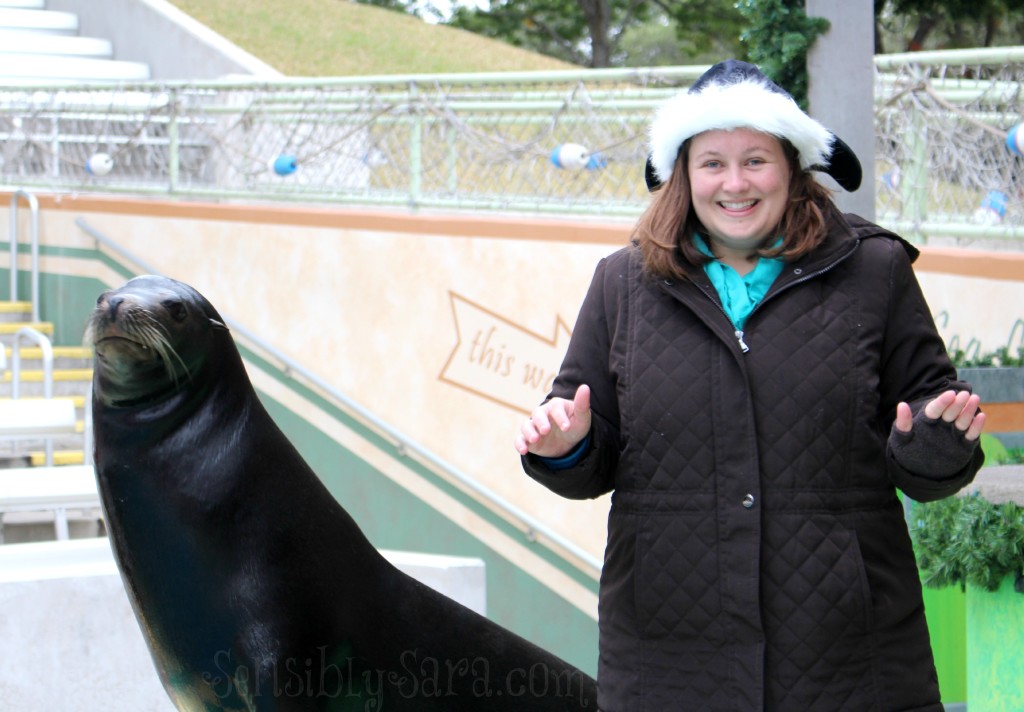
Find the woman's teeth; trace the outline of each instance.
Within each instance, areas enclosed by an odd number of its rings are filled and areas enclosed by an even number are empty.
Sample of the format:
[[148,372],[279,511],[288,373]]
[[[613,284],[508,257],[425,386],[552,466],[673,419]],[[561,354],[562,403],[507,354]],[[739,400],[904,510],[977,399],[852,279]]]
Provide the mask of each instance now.
[[747,200],[749,201],[737,202],[731,202],[721,201],[720,204],[725,208],[731,210],[741,210],[752,206],[757,202],[754,200]]

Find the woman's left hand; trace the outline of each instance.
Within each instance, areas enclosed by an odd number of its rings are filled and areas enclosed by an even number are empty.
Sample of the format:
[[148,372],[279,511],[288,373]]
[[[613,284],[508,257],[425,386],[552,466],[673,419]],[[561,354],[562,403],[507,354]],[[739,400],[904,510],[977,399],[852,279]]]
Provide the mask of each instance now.
[[[965,391],[949,390],[936,397],[925,406],[924,415],[934,420],[941,419],[947,422],[954,423],[956,428],[963,432],[968,442],[979,438],[985,424],[985,414],[978,411],[981,401],[980,397]],[[905,433],[911,431],[913,424],[912,410],[906,402],[901,402],[897,405],[895,426],[898,430]]]

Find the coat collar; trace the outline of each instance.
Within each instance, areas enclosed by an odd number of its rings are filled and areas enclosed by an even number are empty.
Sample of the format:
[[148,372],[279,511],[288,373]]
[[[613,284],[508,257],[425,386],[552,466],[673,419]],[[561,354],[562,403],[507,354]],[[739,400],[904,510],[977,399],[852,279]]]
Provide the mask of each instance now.
[[[843,214],[831,203],[826,210],[826,238],[818,247],[796,261],[788,263],[764,298],[769,299],[792,284],[809,279],[832,268],[854,253],[861,241],[865,239],[886,238],[897,241],[904,249],[912,263],[920,253],[915,247],[899,236],[854,214]],[[688,280],[659,280],[663,289],[690,306],[708,325],[721,331],[724,338],[731,339],[733,333],[727,327],[729,322],[716,291],[703,269],[698,266],[686,265]],[[695,298],[694,288],[708,298]]]

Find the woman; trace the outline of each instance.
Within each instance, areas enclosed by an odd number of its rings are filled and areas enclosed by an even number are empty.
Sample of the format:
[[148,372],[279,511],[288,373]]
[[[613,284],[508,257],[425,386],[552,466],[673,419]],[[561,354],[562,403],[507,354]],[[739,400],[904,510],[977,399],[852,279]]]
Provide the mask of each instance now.
[[910,266],[918,251],[897,236],[856,216],[840,214],[810,170],[824,170],[850,191],[860,184],[860,168],[854,153],[751,65],[730,61],[713,66],[691,89],[662,106],[651,127],[648,184],[657,191],[629,246],[599,263],[551,395],[522,426],[515,442],[527,474],[567,498],[589,498],[613,491],[600,596],[599,708],[604,712],[649,710],[942,711],[916,566],[896,487],[920,502],[952,495],[972,479],[984,459],[977,442],[985,420],[978,401],[952,368]]

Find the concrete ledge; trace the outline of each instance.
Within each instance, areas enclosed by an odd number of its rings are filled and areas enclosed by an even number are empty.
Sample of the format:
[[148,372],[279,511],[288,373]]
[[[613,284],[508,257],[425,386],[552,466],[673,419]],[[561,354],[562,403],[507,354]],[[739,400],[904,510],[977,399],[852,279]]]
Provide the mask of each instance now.
[[30,32],[40,32],[70,34],[76,34],[79,28],[78,16],[73,13],[46,10],[0,7],[0,27]]
[[1008,465],[983,468],[972,483],[958,493],[961,496],[976,494],[986,500],[994,504],[1002,504],[1008,502],[1024,507],[1024,465]]
[[0,0],[0,7],[7,8],[35,9],[40,10],[44,9],[45,5],[45,0]]
[[[0,546],[0,660],[5,661],[0,672],[0,699],[4,710],[102,709],[106,712],[174,712],[174,708],[164,692],[123,587],[107,538]],[[470,607],[482,607],[484,566],[481,560],[400,552],[382,552],[396,567]]]
[[0,29],[0,52],[5,54],[56,55],[71,57],[88,57],[106,59],[112,57],[113,49],[110,41],[99,38],[14,32]]
[[144,81],[150,79],[149,66],[143,63],[104,59],[65,57],[58,57],[50,55],[18,54],[0,54],[0,76],[13,78],[32,79],[38,82],[51,79],[84,82],[114,81],[125,80]]
[[410,576],[456,600],[481,615],[486,615],[486,578],[485,565],[483,559],[381,550],[380,553],[395,566]]

